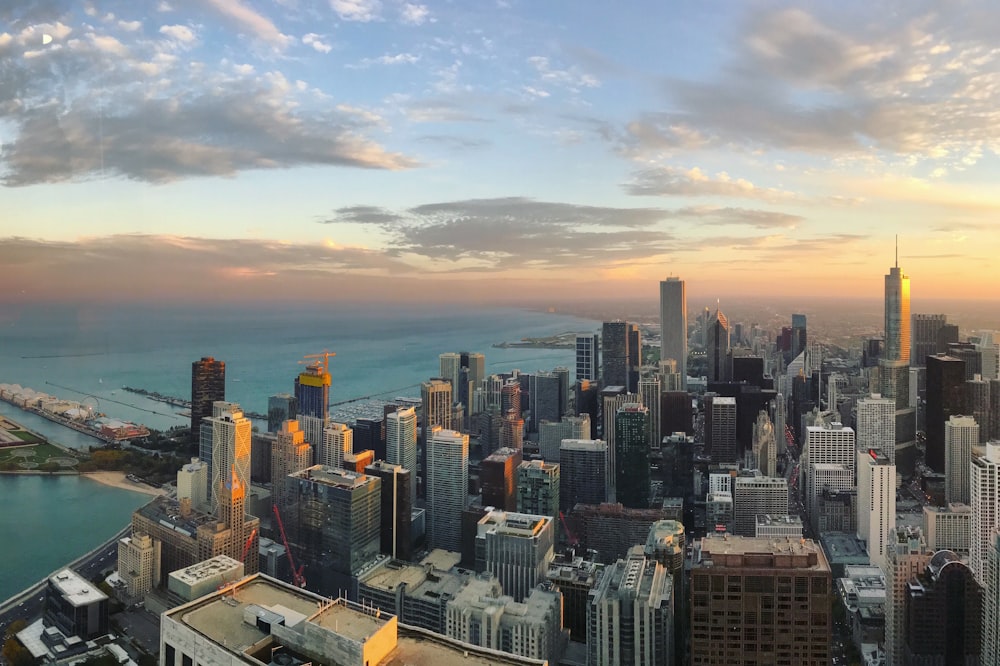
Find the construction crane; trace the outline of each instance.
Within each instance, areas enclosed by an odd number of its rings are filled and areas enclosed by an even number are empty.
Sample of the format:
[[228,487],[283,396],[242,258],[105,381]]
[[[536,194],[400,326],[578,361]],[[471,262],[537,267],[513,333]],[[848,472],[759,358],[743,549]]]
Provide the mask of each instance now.
[[303,588],[306,586],[306,581],[302,573],[304,566],[297,568],[295,566],[292,551],[289,544],[277,504],[273,505],[273,511],[277,520],[278,525],[283,544],[286,549],[286,551],[293,579],[293,583],[298,587]]
[[570,546],[576,547],[579,543],[579,539],[576,538],[571,531],[565,517],[564,513],[560,510],[559,515],[561,520],[569,542]]
[[245,543],[241,559],[240,562],[245,563],[249,550],[258,531],[255,527],[251,532]]
[[[325,350],[323,352],[316,354],[303,355],[303,359],[323,359],[322,367],[324,374],[329,373],[329,359],[337,354],[336,353]],[[319,365],[319,361],[313,361],[303,360],[298,362],[299,364],[311,366],[312,365]]]

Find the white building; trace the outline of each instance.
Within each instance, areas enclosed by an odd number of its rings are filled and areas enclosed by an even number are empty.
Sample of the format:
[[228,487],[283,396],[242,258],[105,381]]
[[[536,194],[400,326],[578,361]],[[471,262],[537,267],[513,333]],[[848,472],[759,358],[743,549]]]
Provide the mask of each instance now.
[[353,453],[353,430],[344,423],[331,422],[323,431],[322,447],[315,453],[315,463],[327,467],[338,469],[342,468],[345,454]]
[[709,493],[716,493],[723,492],[732,494],[733,490],[734,482],[738,470],[734,469],[723,473],[709,473]]
[[946,507],[924,506],[923,511],[923,529],[929,549],[934,552],[941,550],[950,550],[965,557],[969,554],[970,548],[972,517],[972,507],[966,504],[950,503]]
[[414,407],[409,407],[389,413],[385,418],[386,436],[386,452],[387,462],[399,465],[411,472],[411,506],[416,506],[417,474],[417,419]]
[[195,456],[177,472],[177,500],[189,499],[194,510],[207,513],[211,509],[208,492],[209,487],[208,478],[209,470],[208,465]]
[[972,448],[979,445],[979,426],[972,416],[952,416],[945,424],[945,500],[949,503],[970,503],[970,462],[972,458]]
[[734,533],[739,536],[755,536],[757,515],[762,514],[787,515],[789,501],[787,480],[782,477],[768,477],[760,475],[750,476],[742,475],[735,478],[733,498],[734,524]]
[[439,377],[449,382],[454,387],[458,387],[461,369],[461,355],[457,353],[444,353],[439,355],[439,362],[440,370]]
[[427,521],[427,539],[429,547],[461,552],[461,515],[466,503],[468,492],[468,462],[469,436],[433,425],[428,432],[426,457],[428,477],[426,487]]
[[589,439],[591,432],[591,423],[589,414],[582,414],[575,416],[565,416],[559,421],[542,421],[539,425],[539,453],[546,462],[559,462],[559,449],[563,440],[568,439]]
[[594,589],[589,594],[587,610],[587,645],[589,666],[624,666],[628,664],[672,664],[674,639],[673,630],[674,602],[673,580],[671,574],[662,564],[644,557],[642,545],[629,548],[627,558],[607,568]]
[[117,570],[119,576],[125,584],[129,596],[133,598],[143,596],[160,583],[160,569],[161,543],[146,534],[138,533],[118,540],[118,561]]
[[865,542],[871,563],[884,569],[886,565],[885,550],[891,532],[895,530],[896,517],[895,502],[895,465],[877,449],[862,450],[858,449],[857,454],[858,471],[857,520],[857,537]]
[[1000,442],[992,441],[986,444],[984,456],[973,456],[970,468],[970,505],[972,509],[971,534],[969,557],[969,564],[980,584],[984,586],[988,551],[993,532],[997,529],[998,508],[1000,510]]
[[876,393],[861,399],[857,403],[857,448],[862,450],[879,449],[889,458],[890,462],[895,463],[895,432],[896,416],[895,401]]
[[[802,481],[805,509],[814,520],[819,496],[822,492],[824,483],[814,478],[814,470],[821,465],[837,465],[846,467],[850,473],[850,483],[849,487],[853,487],[856,461],[856,444],[854,430],[837,422],[828,423],[824,421],[821,425],[807,426],[803,454],[806,458],[806,462],[801,463],[800,473],[804,472]],[[845,489],[838,485],[835,489]]]
[[484,515],[477,524],[476,547],[477,570],[486,570],[498,578],[505,594],[511,596],[517,602],[523,601],[534,587],[544,580],[549,563],[553,559],[555,539],[554,521],[551,516],[516,513],[494,510]]
[[800,538],[803,536],[803,525],[801,517],[793,515],[768,515],[762,514],[756,516],[756,523],[755,538],[779,538],[783,537]]
[[688,343],[686,288],[684,281],[676,277],[670,277],[660,283],[660,315],[661,349],[660,358],[664,360],[673,359],[677,364],[677,372],[680,376],[682,384],[678,390],[686,391]]
[[809,483],[806,496],[806,509],[815,533],[820,531],[820,499],[825,489],[832,491],[845,491],[855,489],[853,465],[823,463],[817,464],[810,462],[808,479]]

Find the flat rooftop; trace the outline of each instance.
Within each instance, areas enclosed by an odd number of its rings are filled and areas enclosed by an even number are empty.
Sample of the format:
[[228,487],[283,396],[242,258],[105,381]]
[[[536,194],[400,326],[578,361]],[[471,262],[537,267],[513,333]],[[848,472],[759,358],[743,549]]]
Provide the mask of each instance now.
[[49,580],[65,599],[74,606],[82,606],[108,599],[106,595],[84,578],[67,567],[52,575]]
[[170,575],[187,584],[193,585],[205,579],[219,574],[231,572],[238,568],[242,576],[243,563],[225,555],[219,555],[179,570],[173,571]]
[[354,609],[342,604],[334,603],[321,611],[309,621],[337,634],[362,643],[372,636],[385,625],[392,615],[379,613],[371,614]]
[[421,562],[421,564],[428,565],[440,571],[448,571],[458,566],[461,561],[461,554],[459,553],[442,549],[433,549]]
[[343,469],[328,467],[321,465],[315,465],[290,475],[294,478],[301,479],[307,479],[319,484],[348,489],[352,489],[373,482],[376,478]]
[[424,566],[393,560],[382,566],[375,568],[371,574],[363,578],[360,583],[370,588],[392,591],[405,584],[408,590],[412,590],[426,579],[427,575]]

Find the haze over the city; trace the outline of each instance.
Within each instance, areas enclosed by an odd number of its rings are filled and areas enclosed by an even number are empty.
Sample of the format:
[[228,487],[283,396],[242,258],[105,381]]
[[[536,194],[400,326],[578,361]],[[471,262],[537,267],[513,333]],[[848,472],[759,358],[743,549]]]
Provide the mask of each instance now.
[[621,296],[655,297],[657,281],[671,274],[683,276],[694,294],[880,297],[881,277],[894,261],[894,236],[899,235],[899,263],[913,279],[913,299],[990,299],[1000,279],[994,258],[1000,251],[998,146],[1000,142],[1000,6],[990,2],[703,3],[493,2],[414,2],[391,0],[110,0],[16,0],[0,6],[0,264],[5,268],[3,301],[261,300],[464,300],[519,302]]

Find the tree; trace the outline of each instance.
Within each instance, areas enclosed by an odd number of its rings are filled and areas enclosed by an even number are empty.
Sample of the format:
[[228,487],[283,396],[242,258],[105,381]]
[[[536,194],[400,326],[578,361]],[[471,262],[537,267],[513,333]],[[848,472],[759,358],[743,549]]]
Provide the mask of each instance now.
[[16,634],[27,627],[27,621],[20,619],[13,622],[7,629],[5,633],[6,639],[0,652],[4,660],[8,666],[31,666],[35,662],[34,658],[31,654],[21,643],[16,637]]

